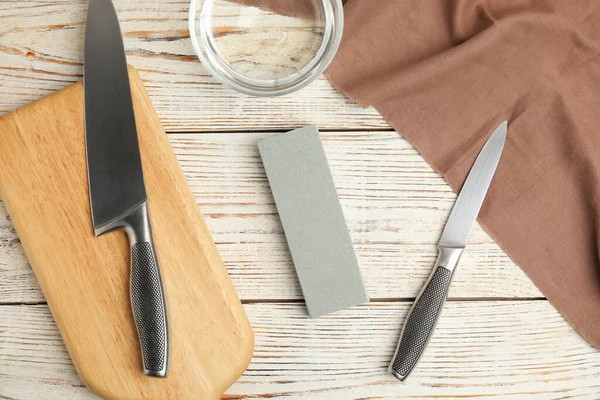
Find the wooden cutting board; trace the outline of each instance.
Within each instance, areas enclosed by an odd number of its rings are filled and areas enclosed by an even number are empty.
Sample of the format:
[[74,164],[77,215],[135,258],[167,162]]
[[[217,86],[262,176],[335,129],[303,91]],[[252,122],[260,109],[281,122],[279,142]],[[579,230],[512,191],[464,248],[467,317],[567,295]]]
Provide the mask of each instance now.
[[171,339],[168,377],[162,380],[143,375],[139,344],[131,309],[129,292],[130,250],[126,235],[120,231],[94,237],[90,212],[84,140],[83,87],[80,82],[0,118],[0,192],[74,364],[83,382],[100,396],[110,399],[216,399],[245,371],[253,353],[253,334],[246,316],[163,129],[137,72],[130,67],[130,77],[152,227],[164,284]]

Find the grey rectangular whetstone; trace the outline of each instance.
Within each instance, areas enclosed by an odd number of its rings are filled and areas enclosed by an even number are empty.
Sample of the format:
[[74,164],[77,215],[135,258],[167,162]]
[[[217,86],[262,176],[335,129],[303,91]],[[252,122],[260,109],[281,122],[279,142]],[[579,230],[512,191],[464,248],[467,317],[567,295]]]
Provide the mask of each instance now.
[[309,126],[286,133],[260,140],[258,146],[300,283],[309,315],[315,317],[370,301],[365,290],[357,260],[318,130],[315,126]]

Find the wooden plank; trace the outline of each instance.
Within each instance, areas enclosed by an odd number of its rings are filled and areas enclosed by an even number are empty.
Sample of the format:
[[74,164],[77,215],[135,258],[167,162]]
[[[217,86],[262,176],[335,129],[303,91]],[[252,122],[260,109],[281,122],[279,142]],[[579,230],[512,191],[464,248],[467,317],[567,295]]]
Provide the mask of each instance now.
[[[429,273],[435,257],[435,244],[455,197],[441,177],[431,170],[410,145],[393,132],[353,133],[324,133],[323,138],[343,206],[362,266],[369,294],[373,298],[399,298],[413,297]],[[238,135],[170,135],[173,146],[220,251],[242,299],[300,299],[301,295],[282,231],[255,144],[264,134]],[[539,293],[527,278],[493,242],[480,227],[476,226],[451,290],[450,297],[539,297]],[[0,207],[0,302],[21,302],[42,301],[11,224],[6,218],[6,211]]]
[[[128,61],[139,70],[166,131],[220,131],[285,130],[313,123],[324,129],[390,129],[374,109],[361,109],[335,90],[324,77],[298,93],[276,98],[257,98],[239,94],[224,87],[208,74],[197,59],[189,37],[188,24],[189,0],[167,0],[158,2],[150,0],[115,0],[128,55]],[[83,45],[87,0],[59,0],[50,2],[39,0],[23,0],[15,2],[0,2],[0,76],[0,115],[81,79],[82,71]]]
[[[245,374],[228,391],[227,398],[292,398],[296,399],[405,398],[504,398],[535,399],[595,398],[600,391],[600,354],[580,338],[547,301],[452,301],[447,304],[435,335],[418,367],[405,383],[399,383],[384,372],[395,348],[401,326],[409,307],[409,303],[373,303],[317,319],[308,319],[303,304],[246,304],[245,308],[256,332],[256,349],[253,360]],[[0,306],[0,395],[15,400],[37,398],[94,398],[86,393],[75,373],[46,306]]]
[[[428,276],[435,261],[436,244],[455,197],[443,179],[430,168],[411,145],[394,132],[333,132],[322,135],[336,185],[359,259],[369,295],[374,299],[414,297]],[[275,299],[301,299],[301,293],[256,145],[258,139],[268,134],[256,134],[168,135],[239,295],[242,300]],[[450,291],[450,297],[541,297],[540,293],[523,273],[480,227],[476,224]],[[0,302],[38,302],[43,300],[4,208],[0,206]]]

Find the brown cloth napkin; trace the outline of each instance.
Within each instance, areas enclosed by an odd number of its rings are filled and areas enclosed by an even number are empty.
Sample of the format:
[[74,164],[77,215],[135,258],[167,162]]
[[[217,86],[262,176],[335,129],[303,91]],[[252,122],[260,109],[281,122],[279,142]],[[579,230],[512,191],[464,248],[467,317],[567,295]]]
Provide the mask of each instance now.
[[547,298],[588,342],[600,349],[600,271],[598,243],[600,220],[600,1],[528,0],[377,0],[348,0],[346,4],[344,37],[339,51],[328,71],[329,78],[337,88],[363,106],[374,106],[390,124],[416,147],[431,166],[444,176],[454,191],[460,189],[480,149],[495,127],[504,119],[509,120],[507,142],[497,171],[479,217],[480,224],[500,246],[528,275]]
[[[600,56],[600,1],[524,0],[348,0],[345,4],[345,28],[341,48],[326,74],[336,87],[362,106],[374,106],[389,124],[413,144],[433,168],[444,176],[454,191],[460,189],[479,151],[496,126],[505,119],[509,120],[508,137],[502,158],[479,217],[482,226],[506,252],[529,276],[546,297],[592,346],[600,348],[600,270],[598,249],[600,205]],[[285,4],[294,4],[283,0],[270,0]]]

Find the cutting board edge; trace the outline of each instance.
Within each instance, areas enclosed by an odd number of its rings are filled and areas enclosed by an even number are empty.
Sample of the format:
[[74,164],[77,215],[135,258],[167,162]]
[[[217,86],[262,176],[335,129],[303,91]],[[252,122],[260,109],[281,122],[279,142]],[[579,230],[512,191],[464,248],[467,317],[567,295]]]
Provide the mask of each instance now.
[[[236,362],[231,366],[228,376],[224,375],[221,382],[216,382],[205,395],[217,398],[241,376],[251,361],[254,350],[254,333],[231,280],[218,253],[215,251],[219,265],[211,265],[213,271],[217,267],[222,268],[226,273],[218,278],[219,284],[224,293],[231,289],[226,297],[235,317],[237,329],[237,340]],[[51,312],[56,322],[63,340],[79,376],[86,386],[95,393],[105,398],[122,399],[123,391],[115,392],[114,387],[108,387],[89,372],[86,362],[82,361],[77,346],[69,335],[69,329],[65,329],[66,323],[62,312],[55,312],[56,308],[54,301],[55,296],[61,297],[54,292],[47,281],[47,274],[39,274],[38,261],[32,261],[31,266],[43,292]],[[58,91],[50,94],[36,101],[0,117],[0,125],[10,120],[20,132],[19,113],[28,111],[35,112],[37,107],[56,98],[77,90],[77,85],[81,86],[81,81]],[[0,195],[4,200],[9,215],[15,215],[13,208],[19,208],[4,196],[6,188],[3,182],[0,186]],[[29,260],[36,260],[35,253],[25,241],[23,247]],[[128,72],[141,82],[141,78],[136,69],[130,66]],[[17,217],[13,222],[17,233],[21,238],[21,229]],[[207,230],[201,211],[195,207],[203,228]],[[148,97],[145,88],[141,85],[143,96]],[[153,113],[152,117],[160,123],[157,116]],[[154,398],[146,396],[139,396],[140,399]],[[188,185],[186,189],[192,197],[191,190]],[[216,246],[210,235],[211,246]],[[93,232],[90,221],[89,231]],[[128,399],[137,397],[128,395]],[[178,167],[181,171],[181,166],[177,163]],[[163,129],[162,133],[166,136]]]

